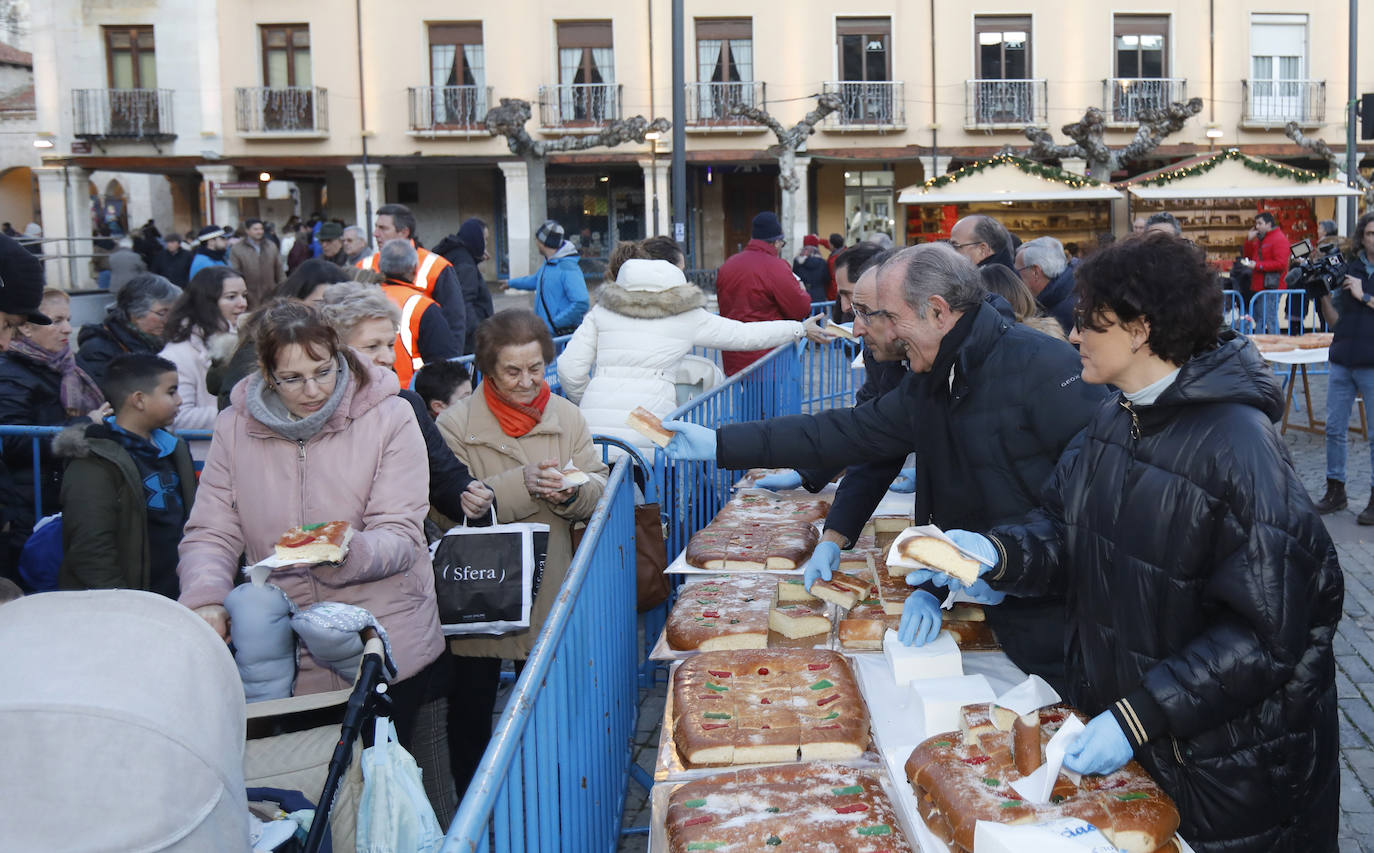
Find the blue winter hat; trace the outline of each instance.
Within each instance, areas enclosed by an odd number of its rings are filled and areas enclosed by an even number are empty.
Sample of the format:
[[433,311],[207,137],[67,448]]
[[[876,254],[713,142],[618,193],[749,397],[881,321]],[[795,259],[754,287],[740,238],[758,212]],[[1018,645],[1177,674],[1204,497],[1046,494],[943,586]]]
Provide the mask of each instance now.
[[475,259],[480,260],[485,253],[485,239],[484,235],[485,223],[479,218],[474,217],[466,220],[462,223],[458,231],[458,241],[469,250]]
[[771,212],[761,212],[756,215],[752,222],[751,238],[771,242],[784,239],[783,231],[777,215]]

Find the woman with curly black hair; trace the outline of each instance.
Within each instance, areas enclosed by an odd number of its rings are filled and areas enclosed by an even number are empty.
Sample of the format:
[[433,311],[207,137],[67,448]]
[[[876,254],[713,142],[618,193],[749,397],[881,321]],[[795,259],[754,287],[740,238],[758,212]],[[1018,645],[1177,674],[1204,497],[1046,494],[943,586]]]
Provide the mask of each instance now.
[[1071,701],[1092,718],[1064,762],[1076,772],[1106,774],[1137,758],[1179,806],[1182,834],[1199,853],[1337,850],[1338,736],[1332,638],[1342,608],[1343,580],[1335,549],[1275,427],[1284,401],[1273,372],[1247,340],[1227,331],[1219,339],[1221,292],[1198,247],[1171,235],[1151,234],[1098,251],[1078,266],[1075,342],[1080,345],[1084,381],[1117,387],[1061,459],[1037,509],[1018,523],[996,527],[983,536],[959,530],[994,562],[974,585],[1017,595],[1067,594],[1066,672]]

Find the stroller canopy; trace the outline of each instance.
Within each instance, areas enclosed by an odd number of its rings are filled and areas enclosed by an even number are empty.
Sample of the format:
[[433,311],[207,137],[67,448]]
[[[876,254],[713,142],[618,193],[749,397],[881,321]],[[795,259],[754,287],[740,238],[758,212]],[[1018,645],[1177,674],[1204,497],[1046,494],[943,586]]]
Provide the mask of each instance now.
[[162,596],[133,590],[41,593],[0,606],[0,755],[5,756],[5,772],[0,775],[0,850],[248,851],[247,809],[243,778],[244,696],[238,671],[224,642],[195,613]]

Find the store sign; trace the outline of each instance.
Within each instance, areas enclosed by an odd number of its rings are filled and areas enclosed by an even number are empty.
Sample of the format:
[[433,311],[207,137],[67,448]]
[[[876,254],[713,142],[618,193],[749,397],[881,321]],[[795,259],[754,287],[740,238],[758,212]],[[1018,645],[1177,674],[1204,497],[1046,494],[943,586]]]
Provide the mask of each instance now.
[[83,140],[79,141],[72,141],[71,146],[71,154],[75,155],[82,154],[90,154],[92,149],[91,143],[88,141]]
[[259,198],[261,193],[261,182],[255,181],[224,182],[215,184],[215,193],[218,198]]

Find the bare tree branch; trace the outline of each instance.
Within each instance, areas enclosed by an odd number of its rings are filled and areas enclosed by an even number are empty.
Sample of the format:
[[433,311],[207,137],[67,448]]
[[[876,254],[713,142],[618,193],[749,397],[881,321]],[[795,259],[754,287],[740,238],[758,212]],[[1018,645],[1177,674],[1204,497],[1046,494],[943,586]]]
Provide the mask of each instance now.
[[[1336,154],[1323,139],[1305,136],[1296,122],[1289,122],[1285,127],[1285,135],[1297,145],[1325,159],[1335,172],[1346,173],[1347,164],[1343,158]],[[1348,174],[1348,178],[1357,186],[1364,190],[1364,202],[1366,207],[1374,206],[1374,185],[1357,170],[1352,174]]]
[[649,131],[666,132],[672,126],[668,120],[662,117],[649,121],[641,116],[607,122],[596,134],[581,136],[564,136],[554,140],[534,140],[525,129],[525,123],[533,116],[530,103],[521,99],[502,98],[498,107],[490,109],[484,121],[487,130],[494,135],[504,136],[512,153],[526,157],[543,157],[552,152],[584,150],[596,147],[611,147],[630,142],[642,142]]
[[1185,103],[1174,102],[1163,109],[1145,109],[1139,114],[1140,124],[1133,140],[1123,147],[1114,149],[1106,143],[1107,117],[1099,107],[1088,107],[1080,120],[1063,126],[1060,131],[1072,140],[1072,144],[1057,144],[1045,129],[1035,126],[1026,126],[1023,131],[1032,146],[1017,155],[1038,160],[1071,158],[1086,160],[1091,176],[1103,180],[1110,180],[1110,174],[1126,162],[1141,157],[1160,145],[1165,137],[1182,129],[1187,120],[1201,111],[1204,102],[1199,98],[1194,98]]
[[769,147],[768,154],[778,159],[780,168],[780,184],[786,193],[795,192],[800,186],[800,181],[795,172],[794,161],[795,153],[810,135],[814,134],[816,126],[829,114],[843,108],[843,100],[838,94],[825,93],[818,96],[817,105],[790,129],[786,129],[763,108],[737,102],[729,108],[729,114],[747,118],[755,123],[769,128],[778,140],[777,144]]
[[1118,167],[1122,162],[1133,160],[1157,148],[1165,137],[1183,129],[1189,119],[1201,112],[1203,105],[1202,98],[1193,98],[1185,104],[1177,102],[1170,104],[1162,110],[1152,108],[1141,111],[1141,123],[1132,142],[1117,151],[1116,155]]

